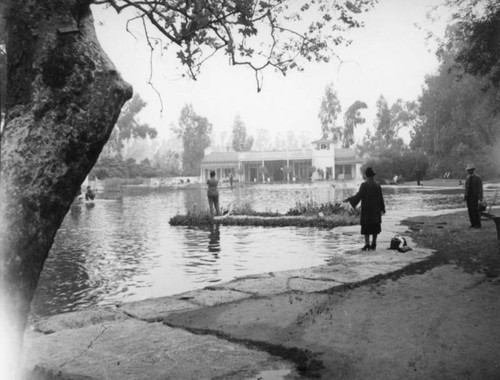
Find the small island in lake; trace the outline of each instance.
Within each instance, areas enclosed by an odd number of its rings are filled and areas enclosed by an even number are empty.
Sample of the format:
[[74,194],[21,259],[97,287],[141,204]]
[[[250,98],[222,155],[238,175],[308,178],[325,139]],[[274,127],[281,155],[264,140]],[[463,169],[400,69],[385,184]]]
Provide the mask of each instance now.
[[288,227],[286,226],[305,227],[332,228],[340,226],[353,225],[359,224],[359,210],[352,209],[340,203],[334,203],[317,204],[313,202],[305,203],[298,203],[284,214],[276,212],[259,212],[252,209],[250,205],[245,205],[233,209],[221,210],[222,215],[213,217],[206,211],[198,211],[195,209],[189,212],[185,215],[176,215],[170,219],[169,224],[175,226],[189,226],[193,227],[200,226],[208,226],[214,224],[240,226]]

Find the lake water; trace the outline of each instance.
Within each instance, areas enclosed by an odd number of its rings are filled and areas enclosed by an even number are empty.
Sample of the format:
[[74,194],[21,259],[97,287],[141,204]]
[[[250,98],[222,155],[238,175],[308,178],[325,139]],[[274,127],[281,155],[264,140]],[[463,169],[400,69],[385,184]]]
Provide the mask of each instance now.
[[[99,194],[94,207],[73,206],[62,224],[44,268],[32,308],[32,315],[36,317],[83,309],[88,307],[171,295],[225,281],[244,275],[307,267],[324,264],[337,255],[362,243],[360,234],[333,234],[332,230],[319,230],[315,228],[276,228],[223,226],[213,230],[169,226],[169,219],[176,214],[207,207],[205,190],[197,188],[175,190],[159,189],[128,189],[119,194]],[[333,188],[330,184],[316,184],[270,185],[254,185],[220,189],[221,204],[226,207],[230,204],[250,204],[254,210],[285,212],[299,201],[312,200],[318,202],[339,201],[356,191],[357,186]],[[405,188],[396,186],[383,188],[388,213],[407,216],[435,209],[464,207],[462,189]]]

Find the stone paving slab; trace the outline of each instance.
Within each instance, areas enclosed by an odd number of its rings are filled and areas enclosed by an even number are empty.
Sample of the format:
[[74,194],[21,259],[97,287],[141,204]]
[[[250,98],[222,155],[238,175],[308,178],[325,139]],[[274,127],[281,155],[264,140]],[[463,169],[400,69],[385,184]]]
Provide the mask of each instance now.
[[223,289],[215,287],[208,287],[208,288],[191,291],[181,294],[176,297],[179,299],[186,300],[192,303],[202,306],[213,306],[226,303],[242,300],[247,298],[251,298],[252,294],[223,288]]
[[168,297],[155,298],[129,303],[127,303],[120,306],[120,310],[131,317],[150,322],[160,321],[172,313],[199,308],[197,305],[183,300],[179,300],[175,297],[170,296]]
[[241,292],[224,289],[218,289],[206,288],[187,292],[173,296],[149,299],[124,304],[119,307],[120,310],[131,317],[150,322],[162,320],[172,313],[190,310],[206,306],[213,306],[219,304],[231,302],[251,297],[251,294],[246,294]]
[[412,263],[418,262],[428,257],[432,254],[432,250],[426,250],[420,249],[410,251],[406,253],[402,253],[392,250],[383,250],[372,252],[360,252],[349,256],[345,257],[341,263],[332,265],[323,265],[309,268],[270,273],[273,277],[286,279],[295,278],[301,278],[311,280],[331,281],[334,287],[336,282],[342,284],[360,282],[375,276],[389,273],[400,270]]
[[34,330],[47,334],[63,330],[76,329],[88,326],[114,321],[120,321],[130,318],[118,310],[107,308],[97,308],[82,311],[72,312],[60,314],[41,319],[34,324]]
[[223,288],[235,290],[256,296],[266,296],[283,293],[289,291],[289,277],[276,277],[268,275],[267,276],[256,278],[248,278],[237,279],[224,284],[219,285],[215,288],[221,289]]
[[138,380],[143,379],[151,380],[180,379],[240,379],[254,377],[261,371],[277,371],[289,373],[293,371],[291,363],[276,358],[266,352],[249,349],[242,345],[227,342],[209,335],[195,335],[180,329],[172,328],[160,323],[152,323],[130,319],[123,321],[117,321],[75,329],[61,331],[48,335],[34,337],[26,342],[25,353],[25,364],[27,368],[38,365],[39,371],[49,378],[78,379]]

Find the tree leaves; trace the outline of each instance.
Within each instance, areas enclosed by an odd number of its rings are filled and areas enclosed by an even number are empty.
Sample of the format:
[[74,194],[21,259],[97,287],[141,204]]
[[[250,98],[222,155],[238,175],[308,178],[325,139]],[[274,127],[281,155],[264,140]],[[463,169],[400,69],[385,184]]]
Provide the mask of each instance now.
[[348,148],[354,144],[354,130],[357,125],[365,123],[365,118],[361,114],[361,109],[366,109],[367,107],[366,103],[356,100],[348,109],[345,113],[344,118],[343,145],[342,143],[343,148]]
[[343,131],[341,127],[336,124],[341,111],[341,106],[335,90],[332,83],[331,83],[326,86],[324,95],[322,99],[318,115],[321,125],[323,138],[331,138],[335,141],[341,141]]
[[500,100],[498,96],[500,85],[500,11],[497,0],[448,0],[446,5],[453,10],[453,23],[448,26],[445,37],[439,46],[437,53],[441,63],[437,73],[427,77],[420,100],[420,122],[416,127],[411,144],[412,148],[424,150],[432,160],[437,171],[451,171],[453,175],[462,175],[466,162],[475,162],[484,176],[498,176],[498,153],[500,141],[500,133],[498,127],[500,120]]
[[122,152],[123,146],[123,142],[128,139],[139,138],[143,139],[149,137],[154,139],[157,135],[157,130],[145,123],[140,123],[138,119],[138,115],[147,104],[138,94],[135,94],[125,105],[115,126],[106,147],[118,153]]
[[450,28],[445,40],[441,47],[441,51],[453,52],[456,63],[460,64],[467,73],[484,77],[488,77],[491,84],[498,89],[500,86],[500,9],[497,1],[489,0],[479,2],[478,0],[461,0],[456,2],[448,1],[448,6],[455,9],[454,18],[455,24]]
[[374,157],[381,156],[390,151],[401,151],[405,149],[405,143],[398,135],[399,130],[408,125],[417,118],[417,107],[415,103],[411,102],[406,102],[399,99],[390,107],[385,97],[381,94],[376,103],[377,111],[374,125],[375,131],[372,136],[368,131],[362,143],[358,148],[358,152],[362,155],[366,155]]
[[[279,0],[258,1],[254,0],[195,0],[162,1],[150,0],[95,0],[99,3],[108,3],[119,12],[127,8],[134,8],[138,16],[132,20],[140,22],[147,36],[155,35],[149,29],[153,28],[173,44],[168,47],[178,46],[177,57],[186,68],[189,76],[196,78],[203,63],[215,53],[220,51],[229,56],[232,65],[245,65],[258,73],[267,68],[273,68],[285,75],[289,69],[302,70],[305,62],[328,62],[335,54],[333,47],[343,43],[349,43],[345,32],[353,28],[359,28],[363,24],[356,18],[359,14],[370,9],[377,0],[310,0],[297,3],[289,1]],[[258,91],[262,87],[258,78]]]
[[[489,153],[499,141],[499,130],[500,116],[497,112],[499,105],[496,89],[488,85],[490,80],[488,76],[478,77],[462,72],[458,80],[455,74],[455,68],[456,62],[448,51],[448,59],[442,63],[437,74],[428,77],[420,99],[420,123],[417,124],[411,144],[412,148],[421,148],[428,154],[441,166],[447,165],[447,170],[456,173],[462,173],[466,162],[488,162],[494,156]],[[497,163],[492,163],[491,168],[492,173],[496,175]]]

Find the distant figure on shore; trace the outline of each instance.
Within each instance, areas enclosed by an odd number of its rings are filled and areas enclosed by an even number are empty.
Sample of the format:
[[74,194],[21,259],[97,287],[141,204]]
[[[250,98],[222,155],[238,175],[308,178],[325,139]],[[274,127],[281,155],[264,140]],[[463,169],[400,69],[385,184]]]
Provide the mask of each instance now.
[[[385,213],[385,206],[383,197],[381,187],[378,183],[374,181],[374,177],[376,174],[371,167],[368,167],[365,172],[366,180],[361,185],[358,192],[354,195],[344,200],[344,202],[349,202],[353,208],[361,201],[361,215],[360,219],[361,229],[361,233],[365,238],[365,244],[362,251],[375,250],[376,248],[377,237],[381,230],[382,217]],[[372,241],[370,245],[370,235],[372,235]]]
[[231,173],[229,177],[229,180],[231,189],[233,189],[233,174]]
[[468,172],[465,182],[465,189],[464,200],[467,205],[470,222],[471,223],[470,228],[481,228],[481,225],[479,209],[479,204],[483,199],[483,186],[481,178],[474,173],[475,167],[473,164],[468,164],[466,168],[467,174]]
[[420,183],[422,174],[420,169],[418,166],[415,171],[415,175],[417,183],[417,186],[419,186],[422,184]]
[[85,194],[85,199],[86,201],[90,201],[94,200],[95,196],[95,194],[93,190],[92,190],[90,186],[87,186]]
[[210,173],[210,177],[206,182],[208,186],[207,195],[210,211],[211,216],[215,215],[214,214],[214,207],[217,216],[220,214],[219,203],[218,180],[217,180],[215,171],[212,170]]

